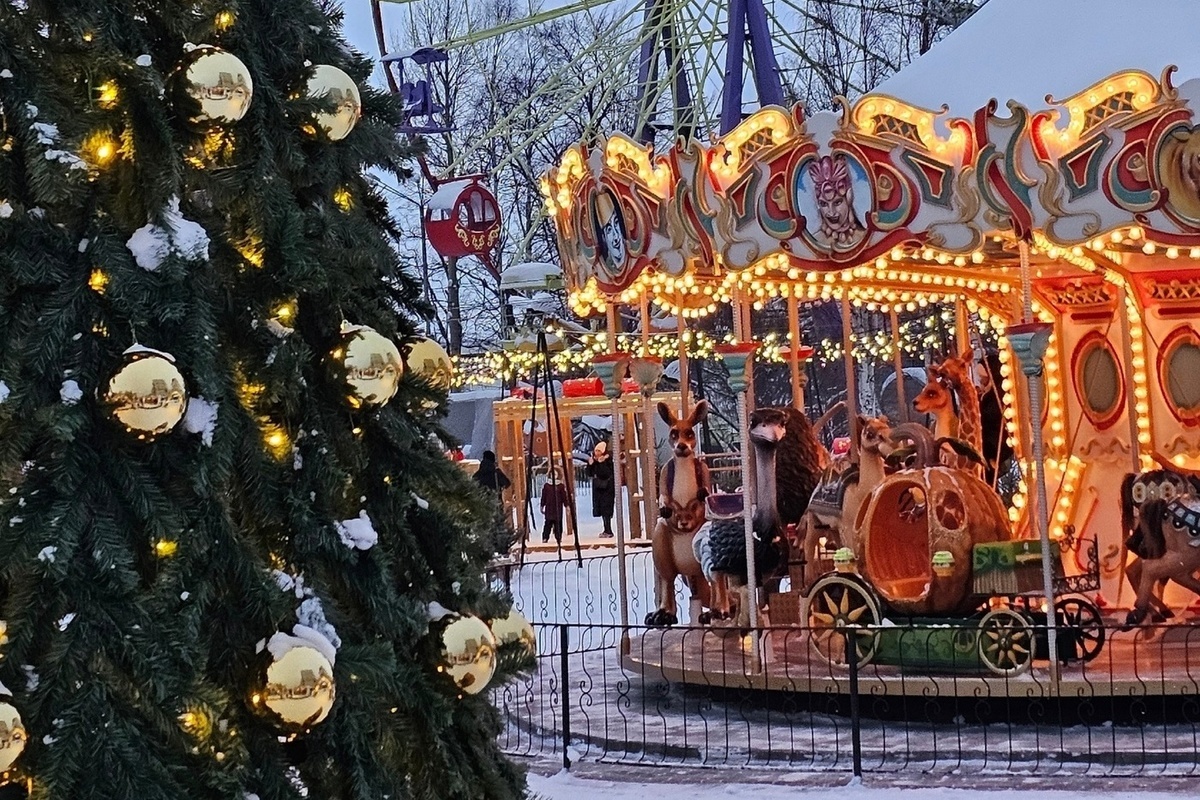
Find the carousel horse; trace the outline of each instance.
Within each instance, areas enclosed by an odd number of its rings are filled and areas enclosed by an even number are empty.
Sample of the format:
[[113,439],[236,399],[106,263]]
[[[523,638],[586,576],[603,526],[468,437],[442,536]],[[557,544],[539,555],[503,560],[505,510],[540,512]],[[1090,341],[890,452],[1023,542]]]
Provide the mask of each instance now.
[[1200,501],[1188,493],[1168,500],[1159,498],[1143,503],[1138,516],[1138,530],[1128,543],[1129,548],[1138,557],[1128,569],[1128,576],[1137,589],[1137,599],[1125,622],[1127,628],[1138,625],[1146,618],[1151,606],[1157,584],[1172,581],[1200,595],[1200,581],[1193,575],[1200,567]]
[[662,627],[677,624],[678,618],[674,587],[676,577],[682,576],[689,587],[693,604],[709,606],[710,588],[693,551],[693,538],[705,521],[705,499],[711,491],[711,481],[708,468],[697,455],[696,426],[705,419],[708,409],[707,402],[701,400],[684,419],[677,417],[666,403],[658,403],[659,414],[669,427],[669,440],[673,448],[673,456],[659,473],[659,500],[660,516],[652,535],[652,553],[656,576],[655,590],[657,609],[646,616],[645,622],[647,626]]
[[[1200,487],[1197,480],[1169,470],[1158,469],[1140,473],[1129,473],[1122,481],[1120,492],[1122,528],[1126,537],[1122,544],[1125,552],[1133,551],[1136,555],[1143,547],[1144,536],[1140,524],[1142,509],[1149,503],[1155,500],[1169,501],[1188,495],[1195,497],[1200,494]],[[1152,622],[1161,622],[1175,615],[1162,600],[1166,580],[1160,580],[1150,595],[1149,608]],[[1140,584],[1142,566],[1139,558],[1123,570],[1135,592]],[[1122,562],[1123,568],[1126,561],[1123,553]]]

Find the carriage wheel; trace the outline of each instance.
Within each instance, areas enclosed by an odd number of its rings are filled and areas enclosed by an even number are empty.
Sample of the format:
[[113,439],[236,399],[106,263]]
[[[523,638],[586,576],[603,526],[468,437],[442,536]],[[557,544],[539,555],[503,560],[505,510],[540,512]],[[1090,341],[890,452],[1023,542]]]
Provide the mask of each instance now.
[[[1056,624],[1066,631],[1070,631],[1071,640],[1065,643],[1072,647],[1072,651],[1068,655],[1071,660],[1091,661],[1100,653],[1104,645],[1106,633],[1099,609],[1091,602],[1083,598],[1067,597],[1055,602]],[[1063,647],[1064,641],[1060,637],[1058,646]]]
[[[834,666],[848,666],[844,628],[876,626],[882,622],[881,612],[872,592],[856,581],[839,575],[829,575],[818,580],[809,591],[805,608],[804,618],[809,629],[812,645],[823,660]],[[878,632],[874,630],[855,631],[854,640],[858,666],[864,666],[874,657],[878,642]]]
[[1006,677],[1016,677],[1029,669],[1033,658],[1033,633],[1027,619],[1011,609],[1001,608],[987,613],[979,622],[978,650],[982,662],[993,673]]

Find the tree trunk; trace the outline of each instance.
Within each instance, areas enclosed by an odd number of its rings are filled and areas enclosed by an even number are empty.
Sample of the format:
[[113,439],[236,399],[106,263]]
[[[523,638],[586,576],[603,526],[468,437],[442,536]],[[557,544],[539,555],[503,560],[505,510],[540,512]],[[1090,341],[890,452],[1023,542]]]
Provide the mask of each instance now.
[[463,324],[462,325],[459,273],[457,258],[448,258],[444,260],[447,282],[448,349],[451,355],[460,355],[462,350]]

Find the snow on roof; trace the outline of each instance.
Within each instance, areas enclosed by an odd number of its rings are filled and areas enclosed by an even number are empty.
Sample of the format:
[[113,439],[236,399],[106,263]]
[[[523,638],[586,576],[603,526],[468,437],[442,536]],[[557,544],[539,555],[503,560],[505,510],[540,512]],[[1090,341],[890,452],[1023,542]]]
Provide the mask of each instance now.
[[427,202],[427,209],[447,211],[453,209],[460,193],[474,182],[474,178],[460,178],[441,182]]
[[555,264],[544,262],[526,262],[507,267],[502,273],[500,285],[501,289],[512,290],[545,289],[552,279],[562,279],[562,269]]
[[1112,74],[1136,68],[1157,78],[1166,65],[1179,66],[1176,85],[1200,76],[1200,49],[1195,42],[1200,25],[1200,4],[1194,0],[1049,0],[989,0],[967,21],[934,47],[874,90],[934,111],[947,104],[955,116],[968,116],[994,98],[999,101],[1001,110],[1010,98],[1032,109],[1046,108],[1046,95],[1063,100]]

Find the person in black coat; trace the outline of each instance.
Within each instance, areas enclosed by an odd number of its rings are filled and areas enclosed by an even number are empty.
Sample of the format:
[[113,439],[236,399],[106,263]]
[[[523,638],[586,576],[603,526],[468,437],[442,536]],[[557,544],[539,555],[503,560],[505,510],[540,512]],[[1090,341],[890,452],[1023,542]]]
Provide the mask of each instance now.
[[495,453],[489,450],[483,453],[478,469],[474,476],[475,481],[484,487],[498,493],[502,492],[510,486],[511,482],[498,466]]
[[613,462],[606,442],[600,441],[596,446],[585,470],[592,481],[592,504],[593,516],[602,518],[604,527],[601,538],[612,538],[612,525],[615,503],[615,479]]
[[981,361],[975,364],[979,401],[982,434],[983,456],[985,463],[985,479],[990,485],[995,486],[997,473],[1005,471],[1008,461],[1013,457],[1013,451],[1007,440],[1007,432],[1004,420],[1001,386],[1001,364],[998,352],[990,349]]

